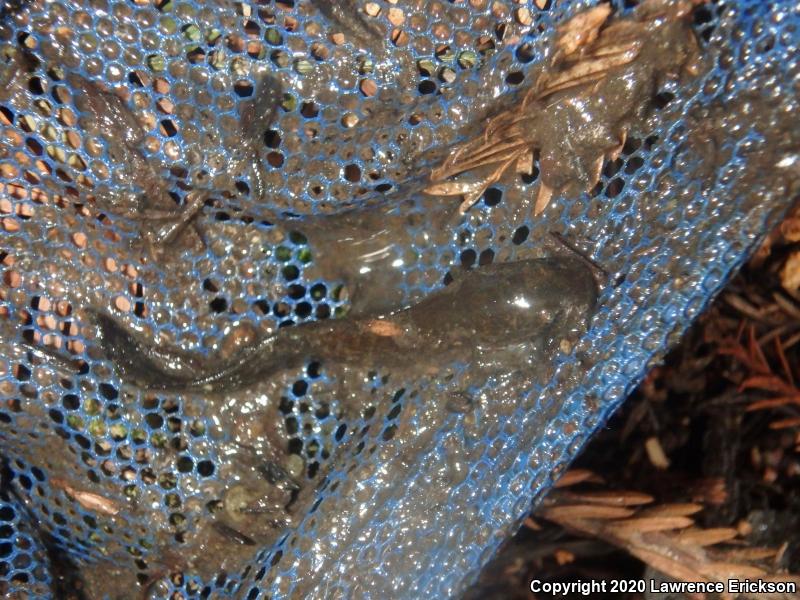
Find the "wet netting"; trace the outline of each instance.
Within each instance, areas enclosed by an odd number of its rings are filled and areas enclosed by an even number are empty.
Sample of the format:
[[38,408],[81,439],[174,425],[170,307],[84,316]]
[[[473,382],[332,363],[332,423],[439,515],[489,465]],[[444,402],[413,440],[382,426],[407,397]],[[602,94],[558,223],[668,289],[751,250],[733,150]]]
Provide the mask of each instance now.
[[[3,3],[0,30],[0,405],[0,594],[21,598],[54,597],[53,577],[89,598],[421,598],[459,596],[584,445],[751,252],[799,192],[800,134],[797,129],[800,8],[793,0],[562,1],[552,0],[258,0],[254,2],[151,0],[35,1]],[[522,323],[509,313],[511,306],[537,313]]]

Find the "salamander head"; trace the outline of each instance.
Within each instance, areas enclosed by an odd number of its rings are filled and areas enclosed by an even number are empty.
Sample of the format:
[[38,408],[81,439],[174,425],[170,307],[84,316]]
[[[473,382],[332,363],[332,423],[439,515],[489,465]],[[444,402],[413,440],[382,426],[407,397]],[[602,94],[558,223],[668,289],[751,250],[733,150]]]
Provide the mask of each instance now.
[[543,334],[563,336],[584,328],[593,311],[597,296],[597,288],[593,274],[587,265],[575,258],[547,258],[490,265],[464,274],[457,278],[452,285],[414,308],[416,325],[430,333],[443,332],[437,337],[460,338],[460,342],[473,346],[500,347],[521,343]]

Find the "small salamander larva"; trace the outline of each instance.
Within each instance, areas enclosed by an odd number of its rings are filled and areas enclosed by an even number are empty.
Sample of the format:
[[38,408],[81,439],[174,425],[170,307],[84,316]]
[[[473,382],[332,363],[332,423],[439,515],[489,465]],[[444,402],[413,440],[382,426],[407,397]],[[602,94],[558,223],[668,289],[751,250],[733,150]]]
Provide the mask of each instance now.
[[[552,257],[491,265],[458,275],[452,284],[411,307],[383,318],[350,318],[316,322],[280,330],[249,349],[229,364],[217,369],[204,368],[199,361],[161,348],[151,350],[134,340],[107,316],[98,318],[108,355],[131,383],[161,390],[218,392],[246,388],[283,370],[301,366],[307,361],[392,370],[434,369],[459,360],[481,364],[488,353],[528,343],[559,339],[583,328],[594,306],[597,292],[594,277],[588,266],[576,258]],[[537,343],[528,350],[545,347]]]

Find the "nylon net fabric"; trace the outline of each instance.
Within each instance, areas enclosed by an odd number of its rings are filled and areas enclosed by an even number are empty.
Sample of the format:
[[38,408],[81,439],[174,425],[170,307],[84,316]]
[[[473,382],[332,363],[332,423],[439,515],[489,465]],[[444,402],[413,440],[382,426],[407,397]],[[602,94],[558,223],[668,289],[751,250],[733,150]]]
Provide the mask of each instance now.
[[[203,598],[207,597],[458,597],[595,431],[723,286],[797,194],[800,135],[789,117],[797,112],[799,7],[791,1],[721,0],[696,6],[691,18],[708,68],[691,81],[666,81],[644,126],[629,131],[616,157],[605,159],[597,185],[580,193],[555,194],[542,214],[533,215],[540,166],[499,178],[463,217],[452,219],[459,200],[422,193],[447,148],[471,138],[492,111],[518,101],[536,67],[548,58],[556,27],[597,2],[425,1],[325,2],[282,0],[246,2],[125,1],[39,2],[3,4],[0,175],[0,441],[4,463],[0,506],[0,592],[19,597],[52,597],[51,560],[75,566],[88,597]],[[143,346],[126,341],[128,352],[167,346],[207,363],[222,362],[282,328],[414,305],[451,282],[458,271],[560,253],[553,231],[609,272],[586,334],[539,363],[485,377],[463,361],[409,378],[381,369],[339,369],[335,358],[280,370],[248,388],[209,395],[196,391],[154,391],[126,380],[103,346],[96,314],[108,315]],[[385,252],[377,259],[347,245],[359,231]],[[637,2],[614,1],[617,15],[631,14]]]

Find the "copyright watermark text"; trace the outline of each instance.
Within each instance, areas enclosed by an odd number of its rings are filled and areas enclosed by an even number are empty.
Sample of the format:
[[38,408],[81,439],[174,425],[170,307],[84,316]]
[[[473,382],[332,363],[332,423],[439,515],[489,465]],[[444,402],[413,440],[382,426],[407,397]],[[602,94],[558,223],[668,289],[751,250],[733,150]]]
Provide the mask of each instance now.
[[584,596],[588,596],[599,593],[624,593],[637,592],[694,594],[703,593],[756,594],[796,594],[798,585],[793,581],[785,581],[754,579],[730,579],[726,581],[708,582],[687,582],[637,579],[603,580],[579,580],[571,582],[552,582],[535,579],[530,582],[530,592],[554,597],[578,594]]

